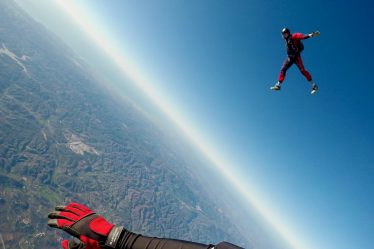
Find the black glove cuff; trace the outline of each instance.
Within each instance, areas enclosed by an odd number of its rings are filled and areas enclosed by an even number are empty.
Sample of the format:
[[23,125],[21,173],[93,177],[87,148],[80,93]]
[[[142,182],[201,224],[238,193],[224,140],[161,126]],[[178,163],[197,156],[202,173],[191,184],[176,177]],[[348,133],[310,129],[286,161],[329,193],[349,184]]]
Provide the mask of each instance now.
[[104,248],[113,249],[115,249],[123,231],[124,231],[124,227],[122,226],[116,226],[114,227],[113,227],[108,236],[106,240]]

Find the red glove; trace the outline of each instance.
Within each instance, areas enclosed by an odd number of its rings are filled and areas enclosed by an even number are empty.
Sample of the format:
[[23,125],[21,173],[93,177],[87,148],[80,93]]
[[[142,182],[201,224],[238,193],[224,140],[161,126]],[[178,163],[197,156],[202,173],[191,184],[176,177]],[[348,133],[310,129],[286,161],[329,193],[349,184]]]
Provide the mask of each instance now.
[[82,248],[89,249],[98,249],[105,245],[109,248],[115,248],[122,231],[124,227],[118,227],[110,223],[101,216],[95,213],[85,206],[77,203],[71,203],[66,206],[57,206],[54,211],[48,215],[49,220],[48,225],[52,227],[62,229],[80,240],[81,241],[74,240],[70,241],[64,240],[61,244],[64,249],[78,249]]

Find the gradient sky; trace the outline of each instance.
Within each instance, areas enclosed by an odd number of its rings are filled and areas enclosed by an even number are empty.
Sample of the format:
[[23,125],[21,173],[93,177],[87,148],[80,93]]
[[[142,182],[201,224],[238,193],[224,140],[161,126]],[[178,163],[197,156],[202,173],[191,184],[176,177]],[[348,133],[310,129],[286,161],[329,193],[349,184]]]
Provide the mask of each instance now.
[[[373,42],[374,4],[370,1],[259,1],[200,0],[178,1],[171,0],[155,1],[141,1],[75,0],[84,19],[90,23],[120,51],[135,74],[146,81],[184,121],[185,125],[193,128],[209,150],[227,162],[234,172],[238,172],[261,197],[262,206],[270,210],[305,248],[370,249],[374,244],[374,135],[374,94],[371,88],[374,52],[371,46]],[[33,15],[61,37],[86,59],[93,55],[96,48],[73,20],[67,19],[54,2],[30,6],[35,0],[17,0]],[[285,57],[285,48],[279,31],[284,27],[290,27],[290,31],[308,33],[319,29],[322,36],[304,41],[305,49],[303,55],[304,65],[311,73],[320,90],[317,95],[311,97],[309,85],[295,66],[291,68],[280,92],[271,92],[268,88],[276,82],[280,67]]]

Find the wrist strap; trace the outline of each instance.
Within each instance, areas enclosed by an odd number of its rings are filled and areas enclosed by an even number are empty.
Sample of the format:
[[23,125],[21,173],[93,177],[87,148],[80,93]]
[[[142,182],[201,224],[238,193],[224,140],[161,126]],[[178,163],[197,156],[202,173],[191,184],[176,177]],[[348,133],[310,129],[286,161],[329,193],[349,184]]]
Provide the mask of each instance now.
[[116,247],[121,234],[124,229],[124,227],[122,226],[117,226],[113,227],[109,234],[105,243],[105,248],[111,248],[115,249]]

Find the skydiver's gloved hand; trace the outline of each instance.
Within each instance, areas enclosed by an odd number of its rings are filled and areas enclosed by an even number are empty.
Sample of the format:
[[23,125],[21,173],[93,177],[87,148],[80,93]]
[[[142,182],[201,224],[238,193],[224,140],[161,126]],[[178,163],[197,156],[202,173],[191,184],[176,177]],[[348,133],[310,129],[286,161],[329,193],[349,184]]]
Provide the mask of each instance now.
[[124,228],[116,226],[110,223],[101,216],[95,213],[85,206],[77,203],[71,203],[66,206],[57,206],[54,212],[51,212],[48,216],[49,220],[48,225],[55,228],[62,229],[80,240],[63,240],[61,244],[64,249],[84,249],[115,248],[119,238]]
[[308,35],[311,37],[316,37],[320,36],[320,31],[317,31],[313,32],[310,34]]

